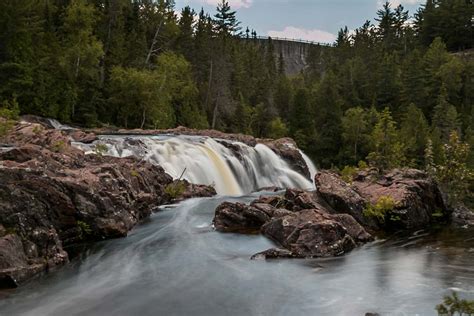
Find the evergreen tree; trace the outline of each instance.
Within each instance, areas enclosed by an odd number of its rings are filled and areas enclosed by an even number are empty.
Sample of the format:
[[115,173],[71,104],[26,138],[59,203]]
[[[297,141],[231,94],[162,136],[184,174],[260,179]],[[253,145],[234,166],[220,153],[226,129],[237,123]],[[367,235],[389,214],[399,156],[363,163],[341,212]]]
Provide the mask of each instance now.
[[221,0],[218,4],[217,8],[217,12],[214,17],[215,17],[216,30],[218,34],[225,37],[231,35],[238,35],[241,29],[240,24],[237,20],[236,15],[236,11],[232,11],[232,10],[227,0]]
[[427,142],[429,138],[429,125],[423,113],[416,105],[412,103],[408,107],[402,121],[400,129],[400,137],[404,144],[405,151],[407,160],[416,166],[421,168],[424,164],[423,161],[423,157],[427,147]]
[[373,151],[366,157],[370,164],[382,171],[383,170],[389,169],[403,165],[405,160],[403,147],[399,140],[399,136],[396,124],[392,117],[389,109],[385,108],[380,114],[379,119],[371,135],[371,140]]
[[452,131],[459,131],[459,123],[458,114],[454,106],[448,102],[448,98],[447,91],[446,87],[443,85],[439,94],[437,103],[434,109],[432,123],[432,127],[439,130],[441,139],[443,142],[447,142]]

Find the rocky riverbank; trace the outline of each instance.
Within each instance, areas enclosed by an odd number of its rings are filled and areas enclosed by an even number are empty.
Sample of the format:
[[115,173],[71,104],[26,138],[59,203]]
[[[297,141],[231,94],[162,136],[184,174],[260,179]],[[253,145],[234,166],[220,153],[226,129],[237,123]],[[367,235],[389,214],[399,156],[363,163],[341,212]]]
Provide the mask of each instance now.
[[49,128],[43,124],[23,122],[16,124],[10,133],[0,141],[3,149],[0,154],[0,287],[14,287],[37,273],[65,264],[69,257],[66,249],[82,243],[126,236],[128,231],[151,214],[152,210],[158,206],[186,198],[211,196],[216,192],[212,187],[193,185],[185,181],[175,182],[161,167],[131,158],[122,159],[95,154],[85,155],[82,151],[71,146],[71,140],[95,140],[95,135],[77,130],[68,132]]
[[396,170],[381,175],[372,170],[361,171],[354,176],[348,184],[338,174],[328,171],[321,171],[316,175],[315,182],[317,188],[315,192],[306,192],[288,189],[283,196],[263,196],[248,205],[237,203],[223,203],[215,210],[214,227],[220,232],[248,233],[261,233],[276,242],[280,248],[270,249],[256,255],[252,258],[306,258],[336,256],[345,254],[360,245],[373,240],[378,233],[400,230],[428,229],[433,223],[449,220],[451,215],[444,203],[442,195],[435,182],[421,171],[412,169]]

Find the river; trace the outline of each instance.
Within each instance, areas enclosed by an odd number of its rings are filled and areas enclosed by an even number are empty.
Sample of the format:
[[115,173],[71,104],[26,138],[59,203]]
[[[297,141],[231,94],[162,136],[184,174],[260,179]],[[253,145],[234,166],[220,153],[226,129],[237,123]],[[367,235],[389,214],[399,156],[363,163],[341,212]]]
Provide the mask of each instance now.
[[430,234],[422,231],[406,236],[395,236],[368,244],[342,257],[328,259],[257,261],[248,259],[254,254],[275,245],[263,236],[248,236],[215,232],[211,225],[215,207],[224,200],[250,202],[256,195],[241,197],[220,197],[189,200],[172,208],[165,209],[153,215],[150,220],[133,230],[127,238],[107,241],[98,244],[63,268],[36,278],[17,290],[3,293],[4,299],[0,301],[0,315],[90,315],[328,315],[363,315],[367,312],[377,312],[382,315],[436,315],[434,308],[453,289],[460,291],[461,296],[474,296],[474,231],[442,231]]

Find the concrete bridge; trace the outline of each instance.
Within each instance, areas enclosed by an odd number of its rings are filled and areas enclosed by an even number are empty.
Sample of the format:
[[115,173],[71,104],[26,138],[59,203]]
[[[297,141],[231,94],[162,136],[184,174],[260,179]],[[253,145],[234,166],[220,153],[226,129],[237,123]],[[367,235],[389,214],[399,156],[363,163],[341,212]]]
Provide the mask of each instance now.
[[303,40],[284,38],[279,38],[259,36],[255,38],[251,37],[249,38],[243,37],[244,40],[255,41],[262,45],[266,45],[273,44],[276,57],[280,58],[280,53],[283,58],[285,66],[285,73],[288,75],[295,75],[301,73],[308,65],[307,59],[310,54],[311,50],[317,47],[331,47],[334,45],[330,44]]

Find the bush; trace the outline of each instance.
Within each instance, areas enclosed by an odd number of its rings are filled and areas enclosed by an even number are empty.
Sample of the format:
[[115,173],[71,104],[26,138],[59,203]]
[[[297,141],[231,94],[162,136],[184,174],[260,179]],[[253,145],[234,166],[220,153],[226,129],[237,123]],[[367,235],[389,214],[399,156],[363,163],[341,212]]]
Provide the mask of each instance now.
[[457,314],[462,315],[466,314],[467,315],[474,315],[474,301],[469,301],[464,299],[460,299],[457,293],[453,291],[452,295],[445,296],[442,304],[437,305],[435,309],[438,313],[438,315],[443,316],[453,316]]
[[101,157],[107,153],[108,152],[108,148],[106,144],[100,143],[99,143],[94,146],[94,153],[99,156]]
[[81,234],[81,238],[85,238],[84,237],[92,234],[92,230],[89,224],[86,223],[82,221],[77,221],[77,225],[80,230]]
[[0,107],[0,137],[5,136],[10,130],[14,125],[19,116],[20,111],[19,110],[19,106],[15,99],[11,101],[7,100],[3,101]]
[[63,152],[65,150],[66,144],[64,141],[58,141],[54,143],[52,147],[52,151],[56,152],[57,153]]
[[185,192],[186,188],[186,182],[184,181],[178,180],[166,186],[165,191],[164,189],[165,193],[171,197],[171,199],[175,199],[179,197]]
[[425,154],[426,168],[429,174],[435,178],[444,192],[448,195],[448,203],[454,207],[460,202],[464,202],[469,204],[469,200],[472,199],[472,190],[474,179],[474,171],[468,167],[468,161],[470,150],[469,144],[461,141],[456,131],[452,131],[448,143],[443,146],[441,153],[443,157],[442,162],[438,163],[434,163],[432,145],[430,141]]
[[[392,197],[388,196],[382,196],[382,198],[381,196],[375,205],[373,205],[369,204],[363,212],[364,216],[368,217],[375,218],[381,222],[381,223],[385,223],[386,215],[396,207],[396,203],[394,199]],[[398,218],[391,218],[391,220],[395,220]]]
[[353,179],[353,178],[357,173],[359,170],[358,168],[351,166],[345,166],[341,172],[341,178],[347,183],[352,183]]

